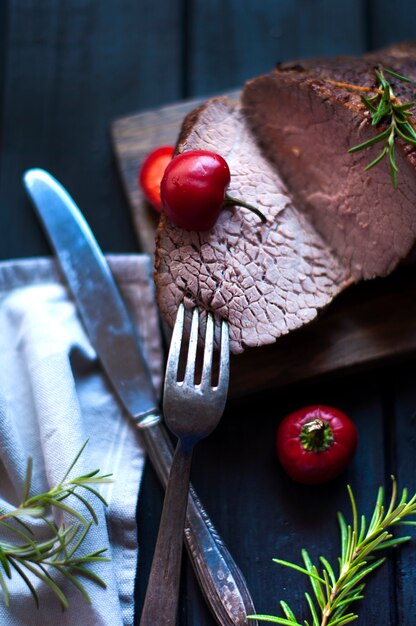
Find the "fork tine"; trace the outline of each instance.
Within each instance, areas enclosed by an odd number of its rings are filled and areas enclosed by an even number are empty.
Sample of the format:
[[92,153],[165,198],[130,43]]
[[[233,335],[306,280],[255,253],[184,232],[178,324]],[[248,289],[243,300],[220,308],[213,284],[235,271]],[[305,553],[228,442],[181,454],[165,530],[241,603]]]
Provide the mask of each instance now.
[[212,383],[212,365],[213,359],[214,337],[214,322],[212,314],[208,312],[206,319],[206,324],[205,341],[201,382],[201,387],[210,387]]
[[184,381],[185,384],[193,384],[194,380],[195,372],[196,359],[198,340],[199,316],[198,309],[194,308],[192,316],[191,330],[190,333],[189,343]]
[[218,390],[225,390],[228,388],[229,378],[229,360],[230,356],[229,349],[229,336],[228,325],[224,318],[221,322],[220,356],[220,365],[218,383]]
[[165,387],[169,384],[174,384],[177,382],[178,370],[184,323],[184,305],[181,303],[178,308],[177,314],[172,335],[171,340],[167,362],[165,377]]

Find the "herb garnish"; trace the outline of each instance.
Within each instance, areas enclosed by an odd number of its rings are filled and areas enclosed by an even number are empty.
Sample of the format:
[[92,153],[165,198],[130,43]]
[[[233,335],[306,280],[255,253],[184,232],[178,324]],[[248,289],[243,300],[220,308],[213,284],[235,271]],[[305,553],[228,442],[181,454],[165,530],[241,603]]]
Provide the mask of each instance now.
[[[61,574],[80,591],[86,601],[91,604],[90,597],[78,577],[83,576],[105,588],[104,580],[85,567],[90,563],[111,560],[102,556],[106,549],[97,550],[88,554],[77,554],[93,522],[98,525],[98,518],[92,505],[78,490],[83,489],[91,493],[105,505],[107,504],[99,492],[91,486],[111,482],[110,475],[99,475],[99,469],[73,479],[68,477],[86,446],[86,442],[76,456],[60,482],[48,492],[29,497],[32,474],[32,459],[28,460],[21,505],[9,512],[0,512],[0,524],[17,542],[0,539],[0,585],[6,605],[10,606],[10,594],[6,580],[12,578],[13,573],[17,573],[27,585],[38,608],[40,599],[30,578],[31,573],[50,588],[57,597],[63,609],[68,608],[68,599],[53,577],[53,572]],[[24,520],[25,517],[38,517],[44,522],[39,530],[44,535],[46,531],[50,536],[47,540],[38,541],[32,530]],[[76,520],[67,526],[63,521],[58,527],[47,513],[51,507],[59,510]],[[82,502],[92,519],[88,519],[65,501],[70,495]]]
[[374,69],[379,82],[379,88],[374,90],[376,95],[369,97],[361,96],[362,102],[370,112],[373,126],[377,126],[382,122],[387,123],[387,128],[380,133],[366,141],[353,147],[348,151],[351,153],[368,148],[384,140],[385,144],[380,154],[365,167],[366,171],[380,162],[384,157],[388,157],[393,186],[397,189],[397,177],[398,169],[395,154],[394,140],[399,137],[409,144],[416,145],[416,132],[410,121],[411,115],[410,108],[416,104],[412,101],[401,103],[394,94],[392,86],[385,76],[386,73],[399,80],[410,83],[412,80],[393,71],[385,68]]
[[[303,566],[279,559],[274,559],[275,562],[301,572],[309,578],[315,599],[309,593],[305,593],[312,621],[305,621],[306,626],[343,626],[358,618],[358,615],[350,611],[350,605],[358,600],[362,599],[365,586],[363,579],[383,563],[385,558],[375,558],[374,553],[400,544],[410,540],[408,536],[397,538],[388,530],[398,524],[416,525],[415,521],[401,521],[406,517],[416,514],[416,493],[408,502],[408,493],[405,488],[397,504],[398,491],[395,479],[392,476],[392,494],[387,510],[384,504],[384,488],[379,488],[375,508],[368,526],[364,514],[359,519],[356,503],[350,485],[348,491],[351,503],[353,520],[352,525],[346,523],[344,516],[339,512],[338,517],[341,535],[341,556],[338,560],[339,570],[337,574],[326,558],[320,557],[321,572],[313,563],[307,551],[302,549]],[[285,617],[263,615],[249,616],[263,621],[292,626],[302,626],[286,602],[281,600],[280,604]]]

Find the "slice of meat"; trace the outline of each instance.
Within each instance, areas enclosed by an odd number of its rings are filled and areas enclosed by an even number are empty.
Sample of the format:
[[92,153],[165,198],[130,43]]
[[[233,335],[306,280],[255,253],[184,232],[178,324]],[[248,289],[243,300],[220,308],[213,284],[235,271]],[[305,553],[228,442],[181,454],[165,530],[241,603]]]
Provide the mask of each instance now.
[[[416,150],[397,140],[395,149],[398,168],[398,189],[392,189],[388,158],[367,172],[364,167],[380,153],[384,144],[378,143],[370,149],[350,154],[348,149],[365,141],[381,131],[371,126],[370,115],[361,101],[361,92],[347,86],[378,87],[374,66],[382,66],[416,80],[416,44],[405,44],[382,50],[360,58],[351,57],[308,60],[279,66],[273,73],[250,80],[244,87],[242,100],[245,116],[264,153],[275,165],[290,190],[296,206],[303,210],[355,279],[386,275],[407,255],[414,244],[416,233]],[[415,100],[415,87],[386,75],[401,103]]]
[[157,233],[155,264],[155,277],[160,311],[172,326],[178,305],[183,299],[188,306],[196,305],[205,310],[212,311],[229,321],[232,352],[239,353],[246,347],[253,347],[275,342],[276,338],[314,319],[320,309],[326,306],[338,292],[351,282],[350,274],[341,264],[328,245],[308,220],[293,204],[278,173],[262,155],[238,105],[226,99],[214,99],[187,117],[177,150],[207,149],[221,154],[228,162],[231,172],[230,194],[259,207],[267,217],[267,223],[263,225],[255,215],[241,208],[228,208],[223,210],[214,228],[206,232],[190,232],[177,227],[162,216]]

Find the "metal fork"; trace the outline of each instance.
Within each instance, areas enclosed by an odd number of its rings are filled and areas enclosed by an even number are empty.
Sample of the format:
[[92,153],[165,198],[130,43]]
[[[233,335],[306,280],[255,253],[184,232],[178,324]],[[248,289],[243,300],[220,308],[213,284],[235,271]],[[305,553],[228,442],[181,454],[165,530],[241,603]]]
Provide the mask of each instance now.
[[143,609],[139,626],[172,626],[176,624],[184,525],[188,494],[192,454],[195,444],[210,434],[218,425],[224,409],[227,397],[229,376],[229,347],[228,326],[224,319],[221,323],[221,337],[219,343],[219,371],[217,384],[213,387],[212,378],[214,343],[214,321],[211,313],[207,314],[201,381],[196,385],[195,376],[199,327],[199,316],[197,308],[193,310],[184,380],[178,382],[178,371],[182,345],[185,313],[183,303],[178,310],[170,346],[165,378],[163,407],[166,424],[178,440],[170,471],[156,545]]

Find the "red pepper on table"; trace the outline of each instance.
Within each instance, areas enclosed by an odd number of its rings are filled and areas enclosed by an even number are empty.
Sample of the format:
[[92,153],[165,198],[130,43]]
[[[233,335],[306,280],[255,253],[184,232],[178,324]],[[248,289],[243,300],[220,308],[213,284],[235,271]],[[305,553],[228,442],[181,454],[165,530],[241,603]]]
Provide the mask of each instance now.
[[139,170],[138,177],[138,183],[147,201],[154,207],[156,211],[160,212],[161,208],[160,187],[161,181],[167,165],[171,161],[174,151],[174,147],[170,146],[160,146],[149,153],[143,162]]
[[358,438],[356,427],[346,414],[335,408],[322,405],[315,405],[300,409],[286,416],[279,425],[276,435],[276,445],[278,457],[283,467],[289,476],[296,481],[307,484],[317,484],[331,480],[340,474],[352,458],[356,449]]

